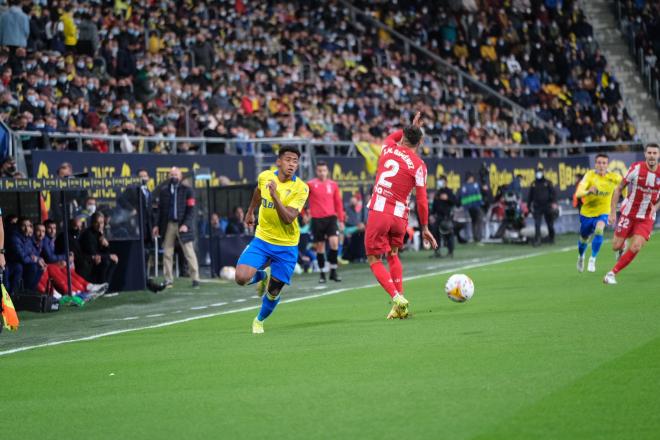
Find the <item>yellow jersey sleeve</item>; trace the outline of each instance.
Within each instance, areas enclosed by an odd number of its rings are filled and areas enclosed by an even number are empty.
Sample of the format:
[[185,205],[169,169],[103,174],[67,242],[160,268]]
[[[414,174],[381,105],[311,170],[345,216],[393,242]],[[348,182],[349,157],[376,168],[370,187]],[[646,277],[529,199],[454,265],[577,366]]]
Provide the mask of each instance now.
[[578,198],[581,198],[586,196],[590,187],[592,186],[591,179],[593,173],[592,171],[588,171],[584,176],[580,182],[577,189],[576,194]]

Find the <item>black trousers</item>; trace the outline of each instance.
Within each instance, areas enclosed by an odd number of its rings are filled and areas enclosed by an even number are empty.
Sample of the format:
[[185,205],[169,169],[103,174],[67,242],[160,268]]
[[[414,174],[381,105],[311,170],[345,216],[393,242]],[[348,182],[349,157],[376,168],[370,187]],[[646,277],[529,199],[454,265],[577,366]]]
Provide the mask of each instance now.
[[482,226],[483,212],[481,207],[473,207],[468,209],[469,214],[471,219],[472,230],[473,240],[476,242],[480,242],[482,239]]
[[450,221],[446,222],[446,226],[450,226],[447,230],[440,227],[443,220],[436,220],[432,226],[431,231],[438,244],[438,248],[435,253],[438,254],[442,247],[446,247],[449,254],[453,254],[455,246],[454,229],[455,228],[454,223]]
[[535,241],[538,242],[541,240],[541,228],[542,220],[544,219],[546,223],[548,230],[548,234],[550,242],[554,242],[555,233],[554,228],[554,216],[552,210],[550,206],[543,207],[535,207],[533,215],[535,224]]
[[101,262],[98,264],[93,264],[91,271],[90,281],[95,284],[110,283],[117,265],[106,255],[102,255]]

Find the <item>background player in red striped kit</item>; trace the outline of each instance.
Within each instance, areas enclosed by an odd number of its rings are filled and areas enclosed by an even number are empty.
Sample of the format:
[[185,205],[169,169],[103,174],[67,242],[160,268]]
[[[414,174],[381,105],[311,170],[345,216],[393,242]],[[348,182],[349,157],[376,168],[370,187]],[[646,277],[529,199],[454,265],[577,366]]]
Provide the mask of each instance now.
[[[393,133],[387,137],[381,151],[373,193],[369,205],[369,214],[366,228],[365,243],[367,258],[371,269],[377,280],[390,296],[394,304],[387,318],[408,318],[408,300],[404,298],[402,281],[403,269],[397,252],[403,244],[408,218],[408,202],[412,189],[416,190],[417,212],[423,238],[431,243],[433,249],[437,248],[437,243],[428,228],[428,202],[426,190],[427,169],[423,161],[417,156],[416,151],[422,143],[423,134],[421,130],[421,114],[417,113],[411,126]],[[385,267],[381,259],[382,254],[387,254],[389,272]]]
[[318,264],[321,271],[319,283],[325,283],[326,279],[324,270],[326,249],[325,245],[327,240],[329,245],[328,258],[330,270],[329,278],[337,282],[341,281],[337,271],[339,232],[343,231],[345,216],[340,191],[336,182],[330,179],[327,163],[319,161],[316,166],[316,177],[308,182],[309,192],[309,209],[312,220],[311,228],[314,241]]
[[611,212],[608,223],[613,224],[616,218],[616,207],[621,194],[625,186],[629,187],[628,195],[621,204],[620,215],[615,231],[613,241],[613,249],[618,252],[624,249],[626,238],[629,242],[627,250],[622,254],[611,271],[606,274],[603,281],[607,284],[616,284],[616,274],[625,268],[633,260],[644,245],[650,238],[653,228],[657,211],[660,207],[660,170],[658,166],[658,159],[660,155],[660,147],[656,144],[647,144],[645,148],[645,161],[633,163],[629,169],[626,176],[615,190],[611,202]]

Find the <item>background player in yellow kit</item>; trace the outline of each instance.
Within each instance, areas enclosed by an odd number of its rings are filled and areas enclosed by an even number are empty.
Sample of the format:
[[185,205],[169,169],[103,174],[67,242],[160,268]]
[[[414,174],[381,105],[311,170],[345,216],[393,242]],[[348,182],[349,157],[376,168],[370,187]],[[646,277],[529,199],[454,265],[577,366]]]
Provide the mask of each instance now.
[[621,181],[621,176],[614,172],[608,172],[609,159],[606,154],[597,154],[595,161],[595,169],[587,172],[578,186],[576,196],[582,199],[583,203],[580,209],[580,227],[578,245],[578,255],[577,268],[578,272],[584,272],[584,256],[590,238],[593,234],[593,239],[591,244],[592,252],[588,264],[588,272],[596,272],[596,258],[603,242],[603,235],[604,229],[608,222],[611,201],[614,190]]

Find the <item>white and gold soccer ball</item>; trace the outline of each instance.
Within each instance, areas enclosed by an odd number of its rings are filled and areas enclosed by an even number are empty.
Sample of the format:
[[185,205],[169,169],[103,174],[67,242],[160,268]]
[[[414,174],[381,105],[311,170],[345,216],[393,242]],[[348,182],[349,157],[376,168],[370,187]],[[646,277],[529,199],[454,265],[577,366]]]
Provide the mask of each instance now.
[[456,302],[464,302],[472,298],[474,291],[474,284],[471,278],[464,274],[453,274],[447,281],[445,287],[445,291],[449,299]]
[[225,266],[221,268],[220,273],[220,278],[224,280],[233,281],[234,281],[235,277],[235,268],[231,266]]

